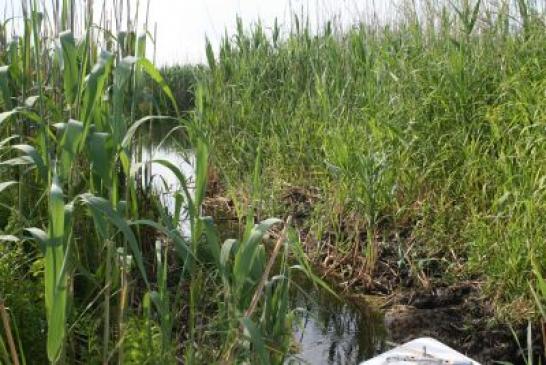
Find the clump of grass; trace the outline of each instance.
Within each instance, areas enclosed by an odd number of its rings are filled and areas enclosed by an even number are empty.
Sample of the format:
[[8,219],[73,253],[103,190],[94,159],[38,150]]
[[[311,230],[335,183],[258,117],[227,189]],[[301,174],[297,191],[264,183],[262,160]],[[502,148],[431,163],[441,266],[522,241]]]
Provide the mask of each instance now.
[[[241,22],[235,35],[226,37],[215,54],[208,49],[208,71],[198,78],[211,105],[204,117],[213,148],[213,161],[231,187],[248,181],[254,172],[254,157],[261,154],[260,183],[273,189],[261,205],[266,213],[278,213],[283,188],[286,184],[320,188],[322,201],[314,207],[313,219],[308,222],[318,237],[334,231],[339,249],[359,249],[373,265],[376,240],[394,230],[410,231],[421,260],[431,256],[444,259],[446,271],[461,277],[480,277],[486,279],[488,293],[502,305],[522,296],[531,304],[527,282],[531,277],[531,260],[546,253],[543,237],[546,227],[542,217],[546,211],[544,168],[545,84],[543,2],[520,2],[515,7],[509,2],[467,1],[424,3],[401,15],[395,24],[363,23],[341,32],[328,25],[314,35],[308,27],[297,27],[283,37],[276,30],[270,36],[259,24],[245,30]],[[366,240],[351,239],[366,231]],[[466,263],[462,269],[454,256]],[[537,264],[541,273],[545,270],[541,261]]]

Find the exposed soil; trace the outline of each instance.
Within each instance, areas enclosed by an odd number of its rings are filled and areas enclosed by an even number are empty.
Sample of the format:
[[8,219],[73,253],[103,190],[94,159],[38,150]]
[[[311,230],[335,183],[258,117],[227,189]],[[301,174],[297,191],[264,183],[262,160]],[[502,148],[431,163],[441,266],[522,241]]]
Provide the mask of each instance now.
[[[403,343],[419,337],[433,337],[484,364],[492,364],[502,361],[518,364],[524,364],[523,355],[515,340],[514,333],[516,333],[523,347],[526,342],[526,325],[514,324],[512,330],[509,324],[496,321],[493,307],[487,298],[483,296],[479,282],[463,282],[453,285],[435,285],[429,288],[415,287],[406,287],[401,284],[392,283],[390,293],[386,295],[377,293],[372,289],[367,290],[364,286],[347,287],[347,281],[339,282],[331,272],[328,277],[331,283],[333,278],[338,289],[351,298],[370,302],[384,311],[384,323],[388,333],[388,339],[394,343]],[[542,340],[539,328],[533,328],[535,356],[540,356],[542,349]],[[317,270],[327,273],[321,266],[316,266]]]
[[[305,226],[306,219],[310,216],[313,206],[320,198],[317,190],[298,187],[288,187],[282,198],[287,212],[294,217],[294,221],[300,228],[300,236],[308,255],[314,264],[316,270],[346,296],[356,300],[370,301],[370,295],[385,314],[385,326],[389,334],[389,340],[395,343],[402,343],[418,337],[428,336],[433,337],[484,364],[493,364],[501,361],[524,365],[522,350],[518,346],[514,333],[518,336],[521,345],[526,349],[527,324],[512,324],[513,331],[509,324],[497,321],[491,300],[483,294],[480,278],[472,281],[447,280],[443,257],[428,257],[424,264],[414,262],[408,253],[413,245],[410,233],[404,232],[390,235],[386,240],[383,236],[374,237],[375,249],[373,253],[376,259],[372,268],[361,251],[362,244],[366,242],[366,232],[354,234],[355,248],[341,251],[336,243],[334,235],[327,235],[318,242]],[[221,189],[217,189],[217,195],[207,198],[205,210],[221,214],[222,219],[234,219],[233,203],[221,195]],[[543,356],[544,350],[542,332],[538,327],[533,329],[533,345],[535,356]],[[457,265],[464,265],[464,259],[453,254],[451,260],[458,260]],[[348,223],[347,231],[352,229]]]
[[[405,342],[417,337],[430,336],[438,339],[458,350],[485,364],[494,363],[494,361],[508,361],[514,363],[523,363],[521,355],[509,326],[494,322],[494,314],[491,307],[485,299],[480,296],[479,286],[474,283],[462,283],[454,286],[435,288],[431,290],[414,290],[398,291],[391,299],[385,313],[385,324],[393,341],[398,342]],[[524,338],[522,334],[520,329],[520,338]]]

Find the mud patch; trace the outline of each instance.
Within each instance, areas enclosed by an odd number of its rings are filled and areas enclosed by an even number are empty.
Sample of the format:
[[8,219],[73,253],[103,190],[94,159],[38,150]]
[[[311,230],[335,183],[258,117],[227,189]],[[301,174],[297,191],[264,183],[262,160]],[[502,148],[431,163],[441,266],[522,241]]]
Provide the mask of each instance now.
[[[493,364],[504,361],[514,364],[524,364],[522,350],[518,347],[514,332],[522,345],[526,346],[526,325],[516,324],[512,328],[506,323],[500,323],[495,316],[494,307],[488,298],[483,295],[480,281],[470,281],[449,285],[443,282],[440,274],[432,271],[417,271],[409,265],[404,267],[395,262],[392,255],[393,247],[388,247],[384,250],[379,250],[378,264],[373,274],[367,275],[364,269],[365,262],[361,259],[354,260],[346,254],[340,257],[336,255],[336,247],[331,247],[326,254],[309,253],[315,259],[316,269],[331,281],[346,295],[370,301],[370,295],[374,296],[385,314],[385,326],[387,330],[387,339],[395,343],[403,343],[419,337],[433,337],[484,364]],[[540,332],[537,328],[534,332],[535,353],[538,358],[542,352]],[[384,248],[384,243],[377,247]],[[316,260],[317,256],[323,259]]]
[[[429,336],[437,339],[485,364],[492,364],[496,361],[504,361],[516,364],[524,362],[512,332],[508,326],[495,321],[492,307],[484,298],[480,297],[480,283],[468,282],[448,287],[441,287],[430,290],[412,290],[400,291],[391,297],[385,308],[385,324],[390,337],[393,341],[402,343],[418,337]],[[518,328],[519,336],[523,335],[523,328]]]

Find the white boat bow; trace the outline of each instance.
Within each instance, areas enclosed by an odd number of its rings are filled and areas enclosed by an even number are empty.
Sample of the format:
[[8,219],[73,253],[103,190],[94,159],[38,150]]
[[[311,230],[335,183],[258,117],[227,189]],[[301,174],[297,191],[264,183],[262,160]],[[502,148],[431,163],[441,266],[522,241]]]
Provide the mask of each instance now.
[[416,339],[394,348],[372,359],[362,362],[360,365],[453,365],[480,365],[479,363],[458,352],[446,345],[432,338],[424,337]]

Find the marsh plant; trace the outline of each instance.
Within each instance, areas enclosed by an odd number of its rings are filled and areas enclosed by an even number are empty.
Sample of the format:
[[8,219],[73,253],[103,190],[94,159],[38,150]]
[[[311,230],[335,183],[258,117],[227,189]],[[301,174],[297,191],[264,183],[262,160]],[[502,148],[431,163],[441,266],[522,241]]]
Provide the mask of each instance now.
[[[497,315],[512,320],[537,319],[545,305],[544,273],[546,192],[545,176],[546,98],[544,1],[403,1],[398,18],[388,24],[372,17],[346,29],[332,21],[313,31],[306,19],[295,15],[284,28],[276,22],[270,32],[258,23],[250,28],[238,18],[236,33],[225,37],[216,51],[209,42],[206,48],[207,66],[157,69],[151,60],[156,41],[138,2],[55,1],[22,0],[18,15],[0,22],[0,358],[2,364],[85,364],[227,363],[282,364],[291,347],[293,311],[289,301],[292,271],[301,271],[313,278],[300,240],[283,202],[288,186],[314,193],[298,222],[308,244],[325,256],[324,246],[364,264],[358,275],[374,276],[382,247],[393,237],[400,237],[400,265],[408,264],[424,286],[439,272],[443,281],[470,279],[484,282],[485,294],[497,305]],[[225,234],[202,212],[211,170],[219,173],[222,187],[235,206],[241,236],[221,242]],[[171,161],[149,154],[152,131],[164,130],[168,129],[161,144],[173,139],[194,152],[192,177]],[[153,165],[169,170],[178,182],[169,210],[151,187]],[[263,218],[281,215],[285,220]]]
[[[185,110],[183,119],[172,91],[146,54],[146,45],[155,42],[146,28],[137,31],[138,9],[123,8],[124,2],[104,3],[98,17],[94,2],[52,1],[50,5],[34,0],[20,2],[21,17],[7,18],[0,26],[0,209],[0,284],[0,315],[3,323],[0,339],[0,361],[5,364],[46,363],[64,364],[87,363],[200,363],[211,361],[281,363],[290,341],[290,310],[287,300],[290,270],[285,257],[298,240],[288,240],[289,224],[278,235],[275,254],[268,259],[262,237],[273,227],[284,226],[280,220],[266,220],[256,225],[251,215],[243,237],[222,244],[212,218],[201,216],[201,205],[206,194],[209,148],[201,117],[205,114],[204,93],[196,93],[196,111]],[[183,133],[184,143],[195,151],[194,175],[191,187],[179,166],[163,159],[142,160],[148,131],[157,123],[166,123]],[[152,191],[146,188],[146,167],[160,163],[177,177],[176,210],[168,214]],[[180,219],[186,219],[190,227],[189,236],[180,229]],[[272,270],[274,259],[283,262]]]
[[[199,80],[211,101],[205,124],[212,141],[212,160],[225,177],[229,190],[234,190],[253,173],[255,154],[261,153],[260,183],[270,189],[262,203],[263,214],[274,214],[286,208],[281,202],[288,185],[318,190],[320,199],[314,202],[305,224],[318,241],[319,250],[326,238],[344,257],[351,252],[366,259],[366,270],[373,276],[380,244],[402,236],[401,260],[427,263],[422,270],[446,279],[483,279],[487,293],[498,306],[500,317],[524,319],[537,313],[528,283],[536,283],[531,262],[539,273],[544,273],[545,191],[545,52],[544,1],[463,1],[403,1],[397,21],[386,23],[373,17],[350,27],[332,22],[312,30],[307,19],[294,15],[287,30],[276,25],[270,31],[259,23],[251,26],[239,20],[236,32],[225,37],[217,50],[208,47],[208,72],[200,74]],[[431,263],[441,265],[441,270],[429,270]]]

